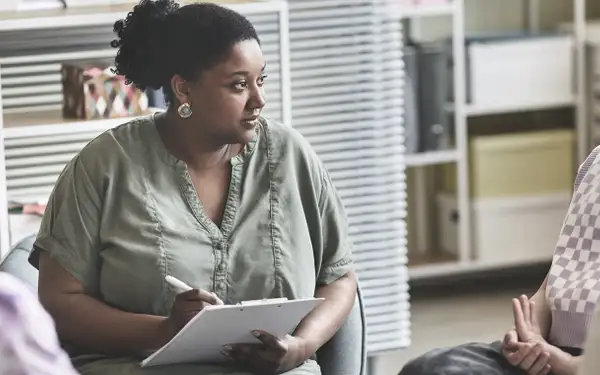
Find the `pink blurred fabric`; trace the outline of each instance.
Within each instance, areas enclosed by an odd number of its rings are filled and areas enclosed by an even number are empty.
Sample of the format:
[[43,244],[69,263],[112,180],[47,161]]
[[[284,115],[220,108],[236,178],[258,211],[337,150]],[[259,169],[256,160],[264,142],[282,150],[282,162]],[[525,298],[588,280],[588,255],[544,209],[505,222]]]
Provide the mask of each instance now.
[[43,308],[32,290],[14,277],[4,272],[0,272],[0,375],[78,375],[68,356],[61,348],[55,330],[54,322],[50,316]]

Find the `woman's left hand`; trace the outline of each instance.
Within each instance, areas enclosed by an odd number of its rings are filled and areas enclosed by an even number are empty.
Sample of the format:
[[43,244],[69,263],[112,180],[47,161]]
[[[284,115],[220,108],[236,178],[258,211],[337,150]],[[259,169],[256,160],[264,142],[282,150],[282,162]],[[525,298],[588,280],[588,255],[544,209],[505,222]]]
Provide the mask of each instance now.
[[279,338],[263,331],[256,331],[252,334],[262,342],[258,344],[233,344],[224,348],[224,354],[233,359],[247,365],[251,370],[257,374],[278,374],[286,372],[297,367],[307,360],[310,356],[307,352],[307,344],[305,340],[301,338],[289,335]]

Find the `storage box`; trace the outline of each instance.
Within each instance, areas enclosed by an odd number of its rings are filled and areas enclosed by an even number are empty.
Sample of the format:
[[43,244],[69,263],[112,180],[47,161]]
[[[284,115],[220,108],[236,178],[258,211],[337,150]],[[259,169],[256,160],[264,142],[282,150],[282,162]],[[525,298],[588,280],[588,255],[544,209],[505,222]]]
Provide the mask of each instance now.
[[136,116],[144,114],[148,108],[148,99],[146,94],[133,85],[126,84],[124,76],[112,74],[110,67],[92,63],[78,63],[74,64],[63,64],[62,69],[63,101],[63,116],[67,118],[89,119],[106,118],[114,118]]
[[[474,136],[469,142],[469,159],[470,193],[473,198],[518,196],[527,195],[549,194],[571,190],[576,172],[575,149],[575,137],[572,130],[549,130],[495,135]],[[455,166],[442,166],[443,182],[442,191],[452,194],[456,194],[456,179]]]
[[[535,195],[505,198],[488,198],[475,200],[471,206],[472,238],[472,247],[478,261],[502,264],[514,263],[526,261],[550,261],[571,199],[571,191],[566,191],[558,194]],[[441,194],[437,198],[438,210],[438,226],[440,230],[440,246],[444,251],[454,254],[458,254],[458,227],[460,218],[457,212],[457,200],[452,196]]]
[[572,36],[562,35],[547,36],[475,39],[471,39],[467,46],[468,82],[468,101],[476,107],[486,107],[521,106],[528,103],[568,103],[573,101],[574,93],[574,45]]

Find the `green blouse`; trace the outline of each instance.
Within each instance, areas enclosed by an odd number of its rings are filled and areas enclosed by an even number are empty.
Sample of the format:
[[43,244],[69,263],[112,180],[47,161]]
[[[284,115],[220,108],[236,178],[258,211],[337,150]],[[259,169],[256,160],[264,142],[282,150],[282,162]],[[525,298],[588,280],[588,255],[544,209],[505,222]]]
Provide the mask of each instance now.
[[[232,177],[221,227],[216,226],[204,212],[185,164],[167,151],[157,131],[152,115],[119,126],[104,133],[89,143],[68,165],[60,176],[48,203],[31,261],[36,267],[39,249],[46,251],[83,284],[89,294],[122,311],[167,316],[176,293],[165,283],[165,274],[173,275],[189,285],[214,292],[226,303],[233,304],[245,300],[282,297],[293,299],[314,296],[316,286],[332,283],[352,268],[351,249],[343,206],[324,167],[305,139],[293,129],[261,119],[254,139],[232,161]],[[139,358],[109,358],[100,356],[73,359],[82,373],[99,375],[162,374],[158,369],[139,369]],[[218,366],[183,365],[166,367],[162,371],[180,375],[238,374],[234,370]],[[320,374],[318,365],[312,360],[289,374]]]

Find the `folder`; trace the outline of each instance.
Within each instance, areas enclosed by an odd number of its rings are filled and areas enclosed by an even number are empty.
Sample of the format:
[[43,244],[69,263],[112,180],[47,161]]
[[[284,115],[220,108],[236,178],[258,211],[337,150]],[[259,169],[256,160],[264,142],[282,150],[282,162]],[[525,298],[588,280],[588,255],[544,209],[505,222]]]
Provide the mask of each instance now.
[[302,320],[325,299],[322,298],[292,300],[280,299],[271,299],[245,302],[238,305],[214,305],[208,306],[201,311],[184,326],[169,342],[142,361],[141,366],[146,367],[174,364],[189,363],[217,363],[224,362],[229,359],[221,353],[223,346],[233,344],[259,343],[261,342],[250,333],[255,330],[261,330],[269,333],[277,337],[282,337],[293,332]]

